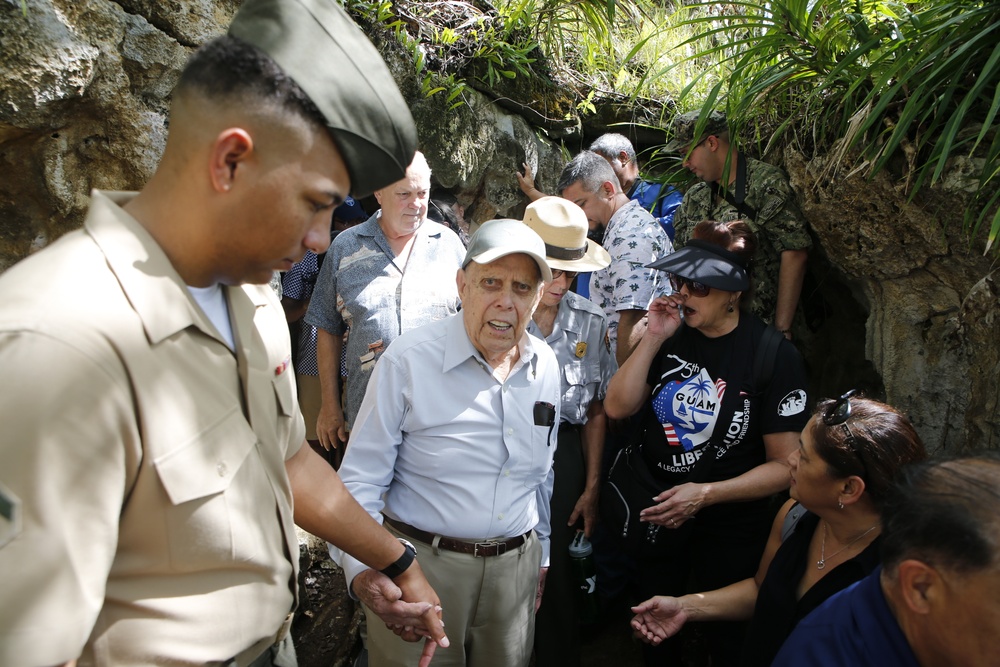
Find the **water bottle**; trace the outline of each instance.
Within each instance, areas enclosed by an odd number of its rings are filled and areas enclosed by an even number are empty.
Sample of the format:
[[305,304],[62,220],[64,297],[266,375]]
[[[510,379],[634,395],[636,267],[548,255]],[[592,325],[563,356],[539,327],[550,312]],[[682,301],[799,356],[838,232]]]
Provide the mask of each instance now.
[[581,624],[590,624],[598,621],[599,603],[596,587],[596,570],[593,558],[593,548],[583,531],[578,531],[570,544],[569,551],[574,579],[577,590],[577,601],[579,612],[579,619]]

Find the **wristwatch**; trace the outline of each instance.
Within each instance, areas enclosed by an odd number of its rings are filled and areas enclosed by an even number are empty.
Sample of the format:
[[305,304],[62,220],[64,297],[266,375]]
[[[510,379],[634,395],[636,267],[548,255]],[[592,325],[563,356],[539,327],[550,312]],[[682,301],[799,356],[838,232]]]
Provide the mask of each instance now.
[[391,579],[393,579],[403,574],[411,565],[415,559],[416,555],[416,551],[412,544],[406,540],[398,538],[404,547],[404,552],[397,560],[385,568],[380,571]]

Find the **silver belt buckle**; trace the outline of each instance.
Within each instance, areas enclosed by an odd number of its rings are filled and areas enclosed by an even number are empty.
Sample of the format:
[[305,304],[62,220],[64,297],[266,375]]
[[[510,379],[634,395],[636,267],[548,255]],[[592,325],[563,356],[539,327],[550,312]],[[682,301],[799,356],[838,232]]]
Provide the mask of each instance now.
[[[507,546],[505,542],[499,542],[491,540],[484,542],[478,542],[474,544],[474,557],[485,557],[503,555],[506,551]],[[494,553],[480,553],[480,549],[487,550],[491,548],[495,548]]]

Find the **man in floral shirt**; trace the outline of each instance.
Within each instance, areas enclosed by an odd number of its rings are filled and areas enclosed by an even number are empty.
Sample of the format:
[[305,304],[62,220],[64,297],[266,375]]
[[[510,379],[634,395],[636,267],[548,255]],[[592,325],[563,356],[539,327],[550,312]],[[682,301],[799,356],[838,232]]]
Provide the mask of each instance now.
[[608,319],[609,342],[619,364],[623,364],[645,332],[645,316],[649,302],[655,297],[671,291],[663,273],[646,266],[672,251],[672,244],[664,231],[653,216],[625,194],[615,173],[606,159],[590,151],[584,151],[567,164],[560,177],[558,191],[563,198],[573,201],[585,211],[592,231],[604,229],[602,244],[612,256],[609,267],[593,273],[590,286],[591,299],[601,306]]

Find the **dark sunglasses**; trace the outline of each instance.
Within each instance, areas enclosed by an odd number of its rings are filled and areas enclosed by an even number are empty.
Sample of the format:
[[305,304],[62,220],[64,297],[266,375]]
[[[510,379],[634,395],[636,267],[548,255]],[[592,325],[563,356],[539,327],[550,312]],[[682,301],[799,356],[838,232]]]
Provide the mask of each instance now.
[[679,292],[683,285],[687,287],[689,294],[696,297],[706,297],[709,293],[711,288],[703,283],[682,277],[672,273],[668,273],[669,281],[674,291]]
[[841,396],[829,406],[822,416],[822,422],[827,426],[840,426],[843,430],[845,443],[849,446],[861,465],[863,472],[863,477],[867,478],[867,467],[863,453],[863,448],[851,429],[848,422],[852,414],[851,397],[856,394],[857,390],[852,389]]
[[553,281],[558,279],[564,275],[565,275],[568,281],[571,281],[577,277],[578,272],[574,271],[565,271],[557,269],[551,269],[551,272]]

